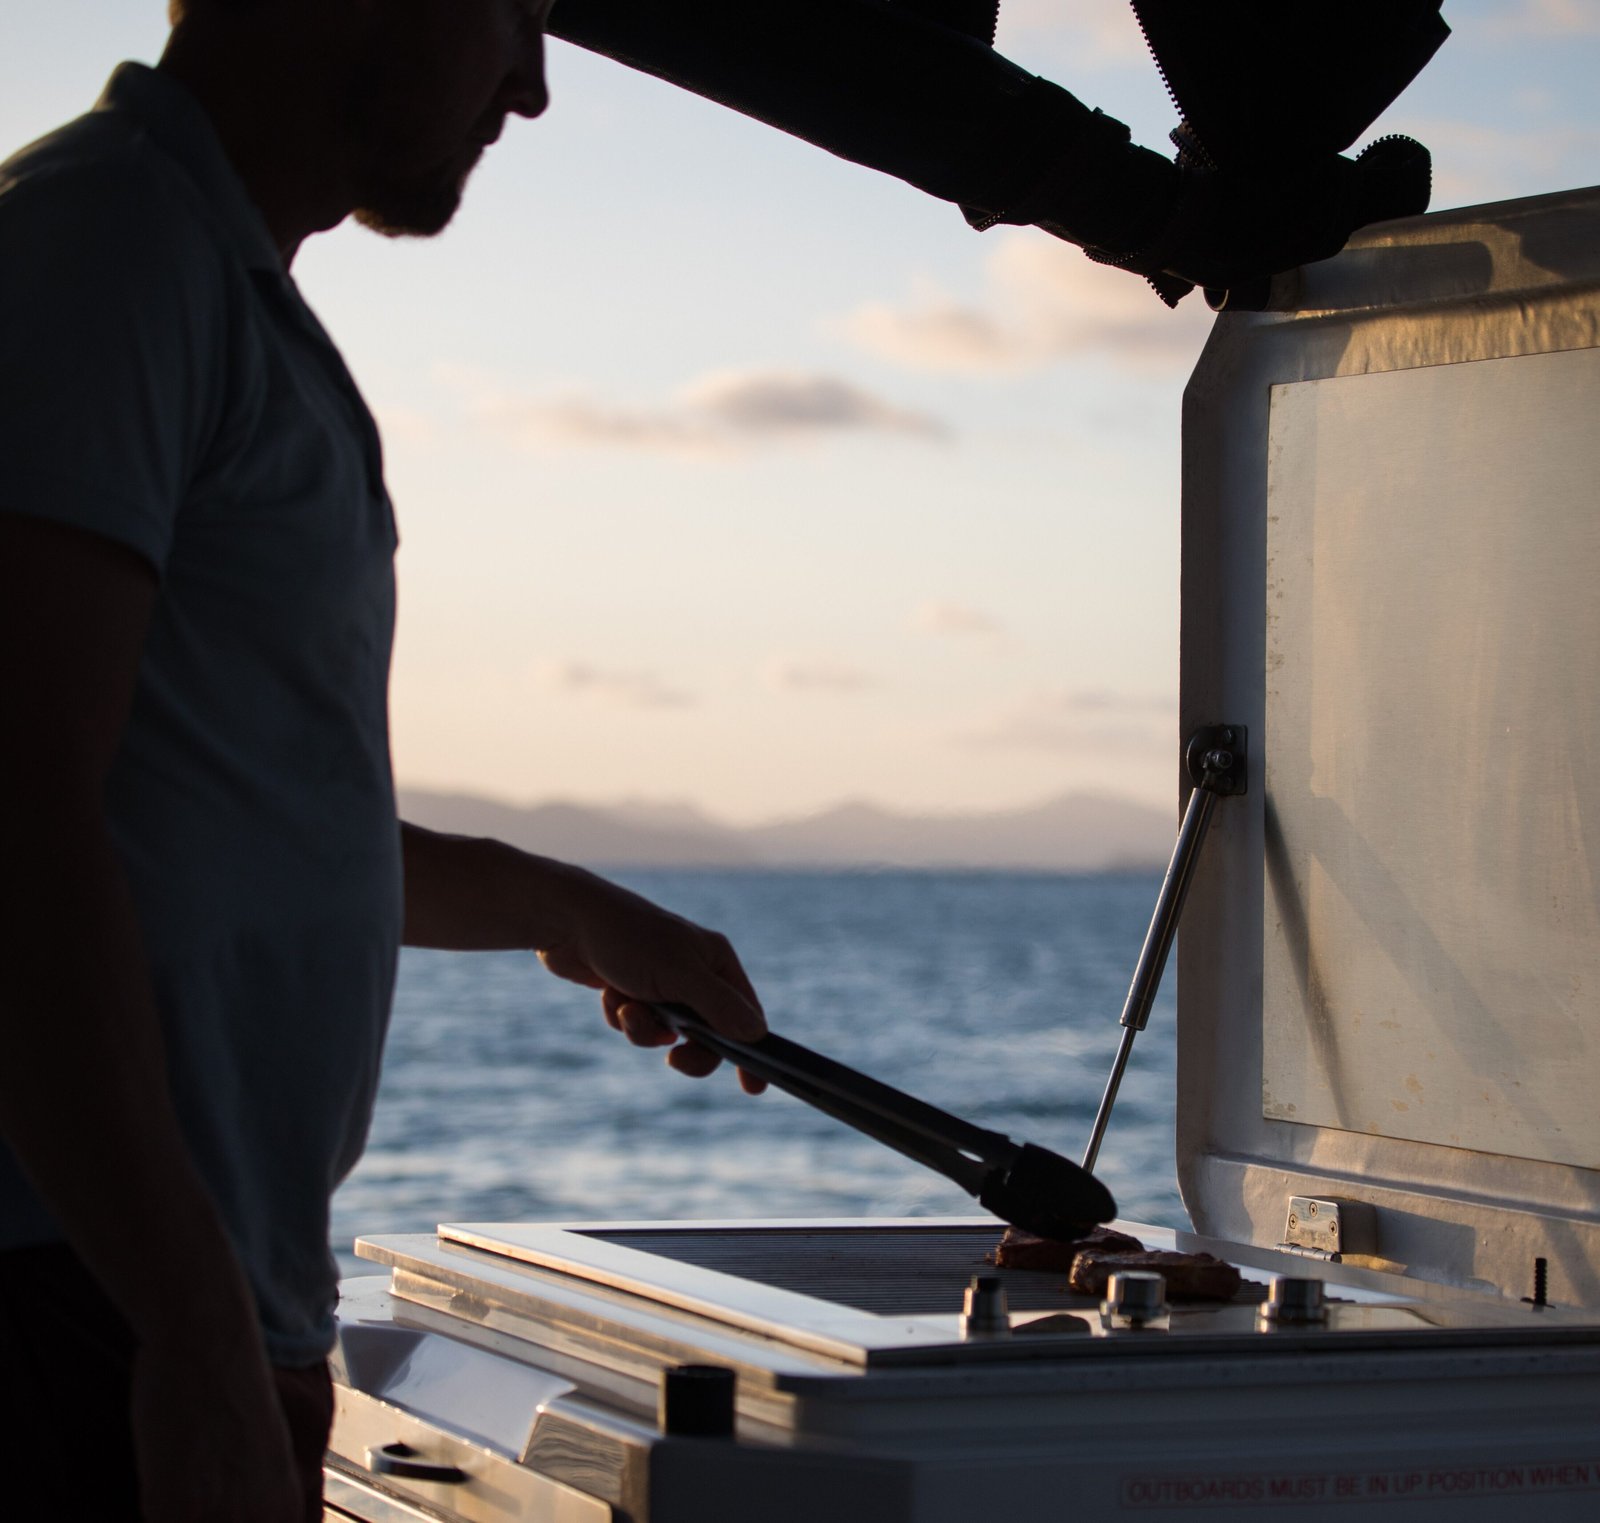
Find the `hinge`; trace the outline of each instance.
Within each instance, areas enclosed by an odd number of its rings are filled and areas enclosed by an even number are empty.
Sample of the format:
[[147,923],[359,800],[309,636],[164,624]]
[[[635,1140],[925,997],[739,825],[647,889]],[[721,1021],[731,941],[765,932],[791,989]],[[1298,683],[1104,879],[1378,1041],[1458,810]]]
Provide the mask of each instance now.
[[1289,1201],[1283,1239],[1277,1246],[1281,1251],[1336,1264],[1347,1253],[1366,1254],[1372,1252],[1375,1222],[1373,1208],[1363,1202],[1331,1198],[1292,1196]]

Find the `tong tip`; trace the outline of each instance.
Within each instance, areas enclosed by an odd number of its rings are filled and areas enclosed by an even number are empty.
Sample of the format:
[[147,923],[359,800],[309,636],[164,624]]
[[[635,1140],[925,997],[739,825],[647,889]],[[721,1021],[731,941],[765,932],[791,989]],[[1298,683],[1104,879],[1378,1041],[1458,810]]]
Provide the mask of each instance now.
[[1007,1222],[1043,1237],[1067,1241],[1080,1236],[1087,1227],[1113,1219],[1118,1214],[1114,1198],[1103,1183],[1077,1164],[1049,1150],[1025,1142],[1005,1168],[994,1170],[978,1194],[979,1203]]

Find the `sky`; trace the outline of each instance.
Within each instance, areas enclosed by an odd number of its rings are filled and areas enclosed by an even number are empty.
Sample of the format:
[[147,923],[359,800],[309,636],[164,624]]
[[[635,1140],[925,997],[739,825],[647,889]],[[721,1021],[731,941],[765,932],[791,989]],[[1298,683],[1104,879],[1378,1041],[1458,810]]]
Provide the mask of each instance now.
[[[1169,806],[1176,795],[1179,399],[1212,318],[1195,296],[1171,314],[1135,278],[1093,266],[1075,249],[1031,228],[972,233],[955,208],[621,66],[552,41],[552,109],[536,123],[515,121],[475,175],[458,221],[437,241],[391,243],[349,226],[308,243],[294,270],[378,414],[400,529],[400,621],[392,689],[395,769],[402,785],[481,792],[514,802],[684,801],[734,823],[801,814],[848,798],[919,811],[996,810],[1090,789]],[[1541,193],[1600,181],[1600,0],[1445,0],[1455,36],[1373,132],[1409,131],[1434,149],[1437,209]],[[0,143],[7,152],[86,108],[120,58],[155,59],[165,34],[165,0],[0,0]],[[1136,140],[1159,149],[1175,118],[1123,0],[1005,0],[999,49],[1132,126]]]

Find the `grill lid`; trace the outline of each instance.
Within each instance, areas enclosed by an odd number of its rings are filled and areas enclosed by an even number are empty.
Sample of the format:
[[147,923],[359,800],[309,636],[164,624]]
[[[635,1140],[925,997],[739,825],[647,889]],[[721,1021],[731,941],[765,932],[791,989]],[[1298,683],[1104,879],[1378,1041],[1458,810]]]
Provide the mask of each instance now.
[[1594,483],[1600,476],[1593,401],[1600,392],[1600,189],[1391,223],[1359,235],[1343,256],[1300,272],[1302,288],[1277,311],[1220,318],[1185,395],[1181,733],[1223,717],[1250,727],[1249,793],[1217,812],[1180,935],[1178,1152],[1181,1191],[1199,1233],[1266,1246],[1286,1240],[1292,1198],[1345,1204],[1346,1258],[1518,1299],[1532,1291],[1535,1259],[1547,1259],[1551,1300],[1600,1307],[1600,1121],[1589,1056],[1600,1046],[1600,900],[1594,843],[1600,839],[1600,602]]

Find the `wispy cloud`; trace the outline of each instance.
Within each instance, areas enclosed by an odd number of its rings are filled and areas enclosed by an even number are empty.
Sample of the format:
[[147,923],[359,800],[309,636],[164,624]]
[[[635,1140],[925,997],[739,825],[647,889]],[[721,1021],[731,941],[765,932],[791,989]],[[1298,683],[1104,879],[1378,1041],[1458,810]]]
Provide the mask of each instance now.
[[1038,689],[956,737],[962,744],[983,748],[1077,752],[1088,746],[1102,750],[1142,752],[1170,738],[1177,702],[1169,697],[1115,693],[1103,690]]
[[708,376],[684,389],[683,402],[729,432],[749,437],[797,436],[837,430],[869,430],[941,438],[949,431],[942,423],[926,414],[895,406],[838,377],[775,371],[729,371]]
[[848,434],[898,436],[934,442],[949,437],[950,429],[933,415],[896,405],[840,377],[791,371],[750,369],[715,372],[689,382],[664,404],[642,405],[614,402],[589,395],[533,396],[509,391],[485,379],[447,371],[445,379],[466,393],[467,410],[513,443],[531,447],[605,447],[701,458],[723,457],[763,446],[807,443]]
[[779,660],[769,666],[766,673],[768,684],[777,691],[808,694],[825,693],[854,693],[877,686],[879,681],[871,672],[852,664],[824,658],[808,660]]
[[554,690],[594,699],[618,707],[656,709],[679,709],[693,706],[695,700],[691,695],[668,684],[656,673],[650,671],[599,668],[586,663],[569,661],[549,664],[540,671],[544,685]]
[[912,628],[920,633],[961,638],[994,638],[1003,632],[1001,624],[991,616],[973,607],[950,601],[935,600],[922,603],[912,616]]
[[908,301],[869,303],[847,316],[838,325],[847,338],[870,353],[917,370],[972,374],[1016,373],[1087,355],[1132,372],[1170,375],[1190,367],[1211,325],[1211,315],[1196,295],[1174,312],[1166,308],[1140,279],[1090,262],[1078,249],[1031,230],[1001,234],[985,269],[985,292],[977,302],[962,301],[927,279],[916,283]]
[[1481,33],[1490,36],[1520,35],[1544,38],[1568,38],[1576,36],[1600,35],[1600,0],[1519,0],[1482,18],[1477,25]]

